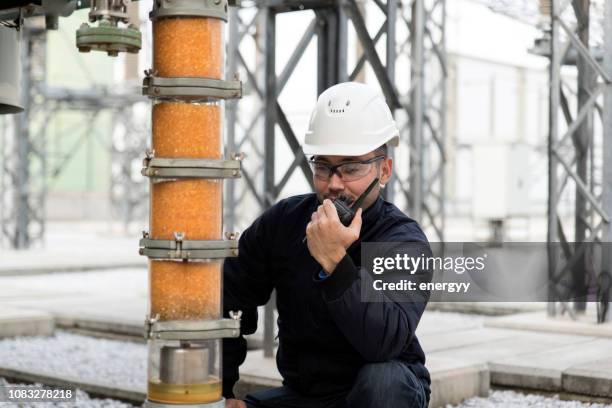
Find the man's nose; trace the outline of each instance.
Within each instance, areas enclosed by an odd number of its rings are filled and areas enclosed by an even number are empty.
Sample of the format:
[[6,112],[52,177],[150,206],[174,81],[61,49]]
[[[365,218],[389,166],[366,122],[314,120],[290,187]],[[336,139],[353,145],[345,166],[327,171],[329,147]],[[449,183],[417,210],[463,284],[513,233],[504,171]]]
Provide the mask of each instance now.
[[335,172],[333,172],[330,178],[328,188],[334,190],[342,190],[344,189],[344,185],[342,180],[340,176]]

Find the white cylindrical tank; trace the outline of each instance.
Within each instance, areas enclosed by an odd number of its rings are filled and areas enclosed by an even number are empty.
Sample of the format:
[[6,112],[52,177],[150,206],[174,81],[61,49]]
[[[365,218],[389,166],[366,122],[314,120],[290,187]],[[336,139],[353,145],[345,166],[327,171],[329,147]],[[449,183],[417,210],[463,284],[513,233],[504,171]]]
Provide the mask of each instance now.
[[0,26],[0,114],[9,114],[23,112],[23,107],[21,101],[21,60],[20,56],[21,42],[21,32],[14,28]]

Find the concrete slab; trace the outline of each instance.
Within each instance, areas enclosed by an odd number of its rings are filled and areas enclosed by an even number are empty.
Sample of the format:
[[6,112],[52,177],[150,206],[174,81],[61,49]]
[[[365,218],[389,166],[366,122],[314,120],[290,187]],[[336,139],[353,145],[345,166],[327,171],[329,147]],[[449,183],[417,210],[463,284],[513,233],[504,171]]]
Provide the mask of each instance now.
[[135,237],[126,249],[113,250],[111,255],[97,248],[73,250],[69,248],[63,250],[10,252],[3,252],[0,268],[0,276],[18,276],[70,272],[77,272],[91,270],[111,269],[133,267],[146,267],[146,259],[138,255],[138,237]]
[[43,247],[37,247],[26,250],[17,250],[3,249],[0,267],[0,276],[21,276],[35,274],[46,274],[51,273],[127,267],[146,267],[146,258],[138,255],[138,241],[141,234],[135,231],[127,233],[108,223],[92,223],[80,222],[63,225],[54,223],[49,224],[46,233],[47,237]]
[[569,392],[606,397],[612,397],[612,358],[608,358],[574,366],[566,370],[562,376],[562,383],[563,389]]
[[561,347],[536,353],[514,356],[489,362],[492,384],[551,391],[562,391],[562,373],[574,366],[588,362],[593,362],[603,359],[612,358],[612,340],[585,337],[584,342],[576,343],[569,346]]
[[546,310],[546,302],[429,302],[426,310],[473,314],[496,316],[502,316],[511,314],[522,313]]
[[448,404],[458,404],[465,399],[476,396],[487,396],[490,388],[489,372],[486,364],[475,364],[464,360],[438,357],[434,354],[428,358],[427,366],[430,372],[432,385],[431,386],[432,392],[429,407],[432,408],[444,407]]
[[82,327],[126,334],[141,333],[145,316],[147,312],[147,270],[143,269],[123,269],[110,271],[28,276],[14,277],[0,277],[0,287],[9,289],[0,293],[0,306],[15,309],[44,311],[56,317],[58,324],[63,327]]
[[270,387],[278,387],[282,385],[282,378],[277,368],[275,358],[265,358],[263,354],[263,350],[253,350],[247,352],[247,356],[244,363],[240,367],[240,377],[243,382],[255,384]]
[[553,333],[574,334],[581,335],[612,338],[612,322],[608,322],[601,324],[596,324],[596,316],[592,306],[586,314],[578,315],[576,320],[572,320],[567,314],[560,316],[552,317],[548,317],[546,312],[533,312],[486,319],[484,322],[485,327],[535,331]]
[[52,334],[55,328],[55,324],[52,314],[43,311],[14,309],[3,306],[0,310],[0,338],[5,337],[41,335],[48,335]]
[[144,318],[139,321],[124,319],[110,320],[105,317],[65,315],[58,315],[56,318],[56,323],[58,327],[72,329],[77,329],[89,334],[93,334],[98,333],[123,335],[133,337],[144,337]]
[[47,298],[38,300],[6,302],[0,303],[3,305],[10,304],[12,308],[26,311],[31,310],[43,309],[48,314],[54,317],[57,326],[64,328],[79,328],[94,331],[141,336],[144,325],[144,317],[146,313],[146,299],[122,298],[118,297],[99,298],[70,297],[66,299]]
[[514,338],[516,334],[516,331],[501,329],[476,328],[472,329],[462,330],[448,332],[436,333],[429,333],[422,335],[418,335],[419,341],[426,354],[447,350],[456,349],[468,346],[486,344],[491,342]]
[[516,330],[513,336],[504,339],[491,341],[483,344],[479,344],[439,351],[434,354],[438,356],[452,358],[459,356],[463,359],[476,363],[485,363],[507,357],[525,355],[573,344],[579,343],[584,341],[584,336],[563,335],[542,333],[535,333]]
[[424,335],[443,333],[455,333],[458,331],[482,327],[484,320],[482,316],[462,314],[458,313],[443,313],[436,311],[426,311],[423,315],[418,325],[416,333],[419,338]]

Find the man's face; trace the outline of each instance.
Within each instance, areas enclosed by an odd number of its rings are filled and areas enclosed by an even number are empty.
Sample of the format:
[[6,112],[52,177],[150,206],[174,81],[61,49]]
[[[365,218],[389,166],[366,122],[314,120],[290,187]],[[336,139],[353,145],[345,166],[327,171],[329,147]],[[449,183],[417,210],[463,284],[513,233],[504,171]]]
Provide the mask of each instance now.
[[[372,163],[368,172],[363,176],[355,180],[347,181],[340,177],[338,172],[334,172],[327,181],[315,176],[313,178],[315,191],[320,202],[326,199],[334,200],[340,198],[352,204],[367,188],[371,184],[374,179],[378,177],[379,181],[364,200],[361,206],[364,210],[374,203],[378,196],[380,191],[380,184],[385,185],[391,176],[392,168],[392,158],[385,157]],[[380,152],[374,151],[367,154],[359,156],[315,156],[314,159],[318,162],[323,162],[330,165],[337,165],[348,162],[357,162],[369,160],[382,155]]]

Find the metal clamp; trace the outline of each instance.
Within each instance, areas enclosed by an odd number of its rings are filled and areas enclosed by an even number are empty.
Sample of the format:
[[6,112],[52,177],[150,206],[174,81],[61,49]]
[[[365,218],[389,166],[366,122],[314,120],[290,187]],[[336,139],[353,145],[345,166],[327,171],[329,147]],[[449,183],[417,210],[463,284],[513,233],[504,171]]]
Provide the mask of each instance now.
[[238,248],[237,233],[226,234],[227,240],[185,240],[185,234],[181,232],[174,232],[175,240],[166,240],[150,239],[148,232],[143,231],[143,237],[140,241],[139,246],[139,253],[152,259],[189,260],[219,259],[230,257],[234,257],[238,255]]
[[239,178],[241,175],[241,166],[242,154],[232,154],[231,160],[215,159],[173,158],[154,158],[154,151],[147,151],[145,159],[143,161],[142,175],[154,179],[172,179],[195,178],[220,179],[227,178]]
[[207,17],[218,18],[228,22],[227,12],[228,0],[158,0],[153,2],[153,9],[149,14],[150,20],[166,17],[188,16],[195,17]]
[[216,320],[200,320],[196,321],[186,320],[159,321],[159,314],[152,318],[147,317],[145,321],[145,339],[175,340],[205,340],[227,338],[234,338],[240,336],[240,323],[241,311],[230,313],[231,318],[227,318]]
[[236,78],[233,80],[227,80],[199,77],[161,77],[155,76],[153,70],[146,70],[143,81],[142,94],[154,98],[179,98],[183,100],[208,102],[215,101],[219,99],[234,99],[242,97],[242,83]]

